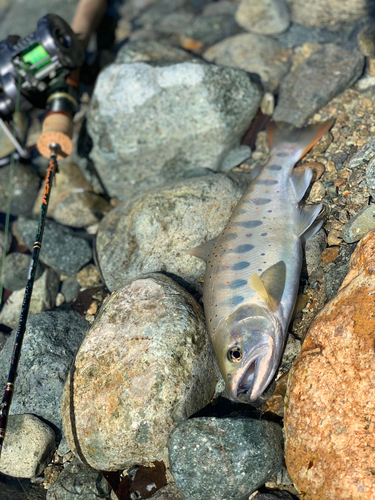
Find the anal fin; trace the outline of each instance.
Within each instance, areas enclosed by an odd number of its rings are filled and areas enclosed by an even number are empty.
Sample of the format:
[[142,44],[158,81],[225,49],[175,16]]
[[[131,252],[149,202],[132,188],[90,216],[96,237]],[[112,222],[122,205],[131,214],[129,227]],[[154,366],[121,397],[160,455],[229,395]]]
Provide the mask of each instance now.
[[[297,236],[302,237],[307,233],[307,231],[314,222],[318,216],[322,209],[322,204],[317,205],[305,205],[302,209],[301,207],[296,210],[295,217],[295,232]],[[309,235],[312,236],[312,234]]]

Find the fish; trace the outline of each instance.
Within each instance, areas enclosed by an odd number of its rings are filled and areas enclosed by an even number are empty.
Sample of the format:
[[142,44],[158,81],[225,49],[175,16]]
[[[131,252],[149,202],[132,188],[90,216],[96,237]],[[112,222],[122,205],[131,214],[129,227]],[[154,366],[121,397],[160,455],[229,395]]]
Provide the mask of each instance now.
[[333,124],[333,119],[300,129],[287,127],[271,122],[268,127],[268,136],[271,148],[269,161],[245,192],[233,211],[226,226],[217,239],[206,242],[191,250],[190,254],[207,262],[203,290],[203,302],[207,325],[219,368],[226,384],[226,397],[232,400],[253,403],[259,398],[271,383],[279,366],[287,337],[288,328],[296,302],[303,258],[302,244],[320,229],[324,221],[318,218],[323,205],[299,205],[308,188],[314,172],[309,168],[293,171],[295,165]]

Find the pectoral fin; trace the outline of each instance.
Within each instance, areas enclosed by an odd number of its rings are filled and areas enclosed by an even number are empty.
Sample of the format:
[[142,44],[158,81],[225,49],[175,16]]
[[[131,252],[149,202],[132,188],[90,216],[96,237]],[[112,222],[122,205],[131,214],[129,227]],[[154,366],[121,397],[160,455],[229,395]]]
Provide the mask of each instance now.
[[249,286],[261,296],[265,301],[272,311],[275,311],[277,308],[277,303],[275,299],[270,295],[265,285],[262,280],[258,275],[259,274],[255,273],[249,278],[248,282]]
[[186,250],[186,252],[206,262],[207,262],[212,252],[217,240],[217,238],[213,239],[203,243],[200,245],[192,249]]

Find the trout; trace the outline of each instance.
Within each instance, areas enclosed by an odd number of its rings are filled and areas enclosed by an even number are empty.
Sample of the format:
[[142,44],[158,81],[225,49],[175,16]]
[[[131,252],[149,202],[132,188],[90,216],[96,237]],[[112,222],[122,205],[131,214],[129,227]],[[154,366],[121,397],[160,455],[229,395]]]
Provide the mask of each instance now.
[[322,205],[299,205],[309,186],[313,173],[309,168],[293,171],[294,166],[333,124],[333,119],[301,129],[293,129],[271,124],[267,130],[271,149],[269,162],[246,191],[235,208],[224,230],[217,239],[206,243],[189,252],[207,262],[204,285],[203,301],[207,324],[219,367],[227,387],[227,396],[233,400],[245,400],[250,403],[256,401],[270,384],[280,363],[298,291],[302,261],[302,243],[318,231],[324,220],[316,220],[321,210]]

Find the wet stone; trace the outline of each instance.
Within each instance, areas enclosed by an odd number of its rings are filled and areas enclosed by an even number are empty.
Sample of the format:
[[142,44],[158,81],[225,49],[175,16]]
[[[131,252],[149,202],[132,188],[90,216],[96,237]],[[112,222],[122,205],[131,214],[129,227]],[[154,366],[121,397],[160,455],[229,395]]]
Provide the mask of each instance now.
[[269,490],[268,492],[264,493],[260,493],[256,495],[255,499],[258,500],[297,500],[297,497],[293,495],[287,491]]
[[375,156],[375,139],[370,139],[357,150],[348,160],[345,164],[345,167],[351,169],[357,169],[358,167],[362,167],[368,164],[371,159]]
[[334,44],[327,44],[320,50],[314,53],[288,74],[281,84],[279,99],[273,117],[275,121],[283,121],[300,127],[304,125],[309,118],[332,98],[354,83],[361,75],[364,63],[364,56],[356,50],[347,50]]
[[[40,253],[40,260],[60,274],[69,275],[75,274],[78,271],[87,263],[92,259],[92,251],[88,242],[82,238],[75,236],[73,232],[68,228],[53,221],[47,220],[45,226],[43,240],[43,244]],[[16,225],[18,233],[29,249],[32,250],[38,222],[34,219],[24,217],[20,217],[17,221]]]
[[184,40],[189,39],[200,42],[203,47],[212,45],[220,41],[236,34],[238,30],[233,14],[223,13],[218,13],[211,15],[203,15],[198,17],[194,21],[185,31],[181,37],[181,41],[184,42]]
[[280,45],[292,48],[301,46],[306,43],[335,43],[340,44],[349,37],[351,30],[341,30],[337,32],[333,32],[326,29],[312,28],[305,28],[307,27],[296,23],[292,23],[288,30],[281,34],[276,36]]
[[268,35],[273,35],[282,33],[287,30],[290,24],[290,16],[288,8],[284,0],[262,0],[255,2],[251,0],[242,0],[236,12],[236,21],[241,27],[247,31]]
[[246,160],[250,159],[252,152],[250,147],[245,145],[238,146],[238,148],[231,150],[225,158],[220,169],[222,172],[226,172],[236,167]]
[[7,424],[7,429],[0,460],[0,472],[14,477],[31,478],[42,473],[45,468],[52,458],[55,448],[55,434],[51,427],[38,418],[33,415],[27,414],[21,414],[19,415],[10,415]]
[[350,258],[353,251],[356,245],[348,245],[340,247],[339,254],[335,261],[330,263],[326,265],[324,276],[324,283],[326,291],[327,300],[332,299],[336,294],[349,270],[350,262]]
[[[60,402],[64,383],[76,352],[87,331],[87,322],[75,312],[51,311],[29,316],[23,342],[21,356],[18,368],[18,375],[11,407],[10,414],[31,413],[48,421],[61,428]],[[14,343],[15,335],[15,330],[0,353],[0,386],[5,386]]]
[[357,36],[358,47],[364,56],[368,57],[375,57],[375,23],[371,23],[364,26],[359,32]]
[[[25,287],[27,282],[30,267],[31,255],[20,253],[11,253],[5,258],[4,279],[4,288],[13,291],[18,290]],[[35,274],[35,280],[38,280],[44,271],[44,266],[38,261]]]
[[157,491],[151,498],[150,496],[150,500],[184,500],[184,498],[182,494],[175,483],[170,483],[165,486]]
[[[40,178],[31,165],[16,164],[14,167],[14,174],[12,186],[12,196],[10,209],[10,213],[13,215],[29,214],[32,210],[36,198],[39,190],[40,182]],[[6,212],[7,204],[10,166],[8,165],[0,168],[0,212]]]
[[275,474],[282,468],[283,459],[281,427],[272,422],[254,420],[247,418],[225,418],[221,419],[213,418],[196,418],[188,421],[176,428],[171,435],[168,446],[169,451],[171,471],[177,485],[182,492],[186,500],[216,500],[221,497],[230,500],[243,500]]
[[372,204],[362,210],[345,224],[343,228],[343,239],[348,243],[352,243],[358,241],[366,234],[371,230],[375,229],[375,205]]
[[119,50],[117,54],[116,61],[117,64],[123,63],[142,62],[163,60],[174,61],[187,61],[193,58],[191,54],[164,41],[144,40],[138,40],[124,44]]
[[374,157],[370,159],[366,168],[366,183],[372,197],[375,198],[375,155]]

